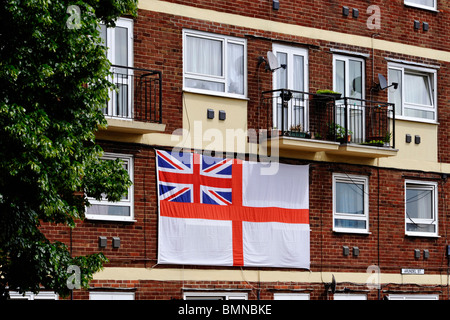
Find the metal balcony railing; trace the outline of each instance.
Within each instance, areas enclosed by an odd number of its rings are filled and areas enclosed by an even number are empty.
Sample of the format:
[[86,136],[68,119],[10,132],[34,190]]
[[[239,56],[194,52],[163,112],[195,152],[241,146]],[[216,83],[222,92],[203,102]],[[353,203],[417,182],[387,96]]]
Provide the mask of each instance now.
[[344,97],[282,89],[262,92],[262,99],[263,106],[269,116],[267,118],[267,130],[277,130],[279,136],[287,136],[291,137],[368,145],[395,148],[395,105],[391,103]]
[[110,81],[115,84],[115,90],[111,91],[109,95],[109,101],[103,111],[106,117],[134,120],[144,122],[162,123],[162,75],[160,71],[135,68],[113,65],[111,70],[112,74]]

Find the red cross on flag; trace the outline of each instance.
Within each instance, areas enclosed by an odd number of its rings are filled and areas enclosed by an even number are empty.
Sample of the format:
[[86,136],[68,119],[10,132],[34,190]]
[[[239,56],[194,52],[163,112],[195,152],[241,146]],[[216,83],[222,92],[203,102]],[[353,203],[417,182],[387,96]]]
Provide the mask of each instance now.
[[309,197],[309,166],[279,164],[275,174],[265,174],[264,168],[268,164],[231,159],[216,158],[193,153],[169,152],[157,150],[156,155],[159,211],[158,256],[158,264],[176,264],[222,266],[246,266],[269,267],[301,268],[310,269]]

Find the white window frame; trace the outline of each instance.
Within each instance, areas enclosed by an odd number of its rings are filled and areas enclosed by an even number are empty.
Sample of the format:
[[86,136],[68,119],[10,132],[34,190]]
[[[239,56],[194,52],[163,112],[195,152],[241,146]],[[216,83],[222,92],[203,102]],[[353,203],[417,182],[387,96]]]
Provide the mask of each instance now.
[[[273,90],[286,89],[294,90],[294,71],[292,67],[294,64],[294,57],[295,55],[303,57],[303,68],[304,72],[303,77],[303,81],[304,87],[302,91],[307,92],[309,91],[309,58],[307,49],[278,44],[274,43],[272,47],[273,54],[274,53],[276,57],[278,53],[283,53],[287,55],[287,88],[278,88],[278,76],[284,69],[281,68],[273,72]],[[289,101],[287,121],[284,129],[280,128],[282,130],[288,130],[292,125],[296,125],[293,120],[292,109],[293,108],[292,103],[298,99],[292,99]],[[307,97],[302,97],[304,98],[302,107],[304,108],[304,126],[303,131],[308,132],[309,130],[309,110],[308,105],[306,102]],[[277,99],[275,99],[273,106],[273,126],[278,127],[278,112]]]
[[[347,111],[347,117],[349,126],[348,131],[353,131],[352,141],[363,142],[365,135],[365,110],[363,101],[356,100],[352,102],[352,97],[347,91],[350,86],[349,79],[350,67],[350,60],[361,62],[361,97],[356,99],[364,100],[366,88],[365,79],[366,60],[363,58],[350,55],[333,54],[333,90],[338,92],[336,78],[336,64],[337,60],[345,62],[344,92],[340,92],[343,98],[348,98],[347,103],[348,104]],[[352,115],[360,111],[361,113],[361,118],[362,124],[361,132],[356,132],[356,128],[352,128],[350,124],[355,123],[351,119]],[[344,100],[338,100],[336,103],[336,118],[340,118],[337,115],[339,108],[344,108]],[[345,123],[337,123],[342,126],[345,127]]]
[[12,300],[58,300],[59,298],[58,294],[54,292],[46,291],[40,291],[40,292],[36,294],[32,292],[25,292],[25,294],[22,294],[16,291],[10,291],[9,293],[11,301]]
[[437,11],[437,0],[433,0],[433,6],[429,6],[414,2],[414,0],[404,0],[404,4],[408,6],[424,9],[428,10]]
[[133,292],[127,292],[107,291],[91,291],[93,292],[89,292],[89,300],[135,300],[135,293]]
[[[437,182],[428,182],[413,180],[406,180],[405,183],[405,234],[409,236],[438,237],[438,186]],[[407,208],[407,193],[406,191],[408,187],[416,189],[420,189],[432,191],[432,210],[433,210],[431,219],[417,219],[419,218],[412,219],[408,217]],[[406,226],[410,223],[417,224],[431,224],[435,226],[435,232],[408,231]]]
[[[348,233],[352,233],[367,234],[369,231],[369,197],[368,193],[369,187],[369,180],[367,176],[353,175],[334,173],[333,176],[333,190],[332,188],[333,196],[333,231],[337,232]],[[363,187],[364,214],[362,215],[344,213],[340,213],[336,212],[336,206],[337,202],[336,193],[336,182],[344,183],[362,185]],[[340,219],[360,221],[365,221],[366,228],[355,228],[337,227],[335,223],[335,219]]]
[[[116,98],[117,92],[113,91],[109,93],[109,100],[107,106],[104,111],[105,117],[110,118],[116,118],[118,117],[125,120],[131,120],[133,117],[133,70],[124,68],[112,67],[111,70],[114,74],[114,77],[108,80],[117,84],[123,84],[127,85],[127,114],[123,115],[119,114],[113,104],[113,102]],[[127,63],[126,67],[132,68],[134,64],[133,43],[133,20],[126,18],[119,18],[116,22],[116,27],[119,27],[127,29]],[[104,44],[108,48],[107,53],[107,57],[112,65],[117,65],[115,58],[115,52],[116,48],[115,39],[115,28],[106,28],[106,43]],[[119,76],[118,73],[123,74],[123,76]]]
[[[398,89],[388,88],[388,95],[389,97],[388,101],[392,101],[391,94],[394,90],[401,90],[401,114],[396,113],[395,118],[397,119],[421,122],[433,123],[437,123],[438,110],[437,103],[437,69],[398,63],[388,63],[388,70],[393,69],[401,72],[401,85]],[[431,90],[430,95],[432,102],[432,106],[416,105],[405,102],[405,85],[404,78],[405,72],[407,73],[427,76],[430,90]],[[405,116],[405,108],[413,109],[423,111],[434,112],[434,119],[428,119],[419,117]],[[393,79],[388,79],[388,83],[392,83]]]
[[215,291],[213,292],[184,292],[183,295],[183,299],[186,300],[248,300],[248,293],[234,292],[229,292]]
[[[247,43],[246,39],[212,33],[209,33],[195,30],[183,29],[183,90],[187,92],[202,93],[200,94],[215,95],[236,98],[240,98],[247,99]],[[214,40],[222,42],[222,56],[224,61],[222,61],[222,76],[203,75],[201,74],[191,73],[186,70],[187,53],[186,46],[188,36]],[[242,45],[244,49],[244,77],[243,82],[244,90],[243,94],[232,93],[228,93],[227,89],[228,77],[229,77],[227,68],[228,64],[228,57],[227,50],[228,43],[232,43]],[[186,79],[203,80],[218,83],[224,83],[224,91],[218,91],[195,88],[186,86]]]
[[367,295],[365,294],[361,294],[343,293],[335,293],[333,297],[335,301],[336,300],[367,300]]
[[128,170],[130,178],[132,184],[128,190],[128,199],[124,199],[120,201],[116,202],[111,202],[104,200],[89,199],[91,206],[97,205],[120,206],[126,206],[130,208],[130,215],[128,216],[101,215],[95,214],[89,214],[86,207],[86,213],[85,215],[86,219],[96,220],[113,221],[134,221],[134,162],[133,156],[124,154],[108,153],[104,153],[102,159],[107,160],[113,160],[118,158],[122,160],[128,164]]
[[310,300],[310,294],[308,293],[274,293],[274,300]]
[[[361,84],[362,88],[361,97],[360,99],[365,100],[365,73],[366,61],[364,58],[348,55],[337,54],[333,54],[333,90],[337,90],[336,77],[336,60],[340,60],[345,62],[345,80],[344,87],[346,91],[349,87],[349,64],[350,60],[358,61],[362,63],[362,67],[361,71],[362,75]],[[353,98],[346,92],[340,92],[342,95],[342,97]]]
[[439,295],[435,294],[390,294],[387,296],[389,301],[390,300],[399,300],[403,301],[410,300],[439,300]]

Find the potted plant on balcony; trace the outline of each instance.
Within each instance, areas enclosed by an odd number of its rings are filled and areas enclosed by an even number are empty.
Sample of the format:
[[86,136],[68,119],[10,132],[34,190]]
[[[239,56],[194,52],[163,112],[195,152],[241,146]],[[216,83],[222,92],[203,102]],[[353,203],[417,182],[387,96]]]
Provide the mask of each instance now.
[[383,139],[383,145],[384,147],[388,147],[390,146],[391,136],[392,138],[392,133],[388,131],[387,131]]
[[297,124],[299,125],[291,126],[290,129],[290,133],[289,131],[290,136],[295,137],[305,138],[307,137],[307,133],[303,131],[303,128],[301,124]]
[[342,94],[338,92],[336,92],[332,90],[324,89],[320,89],[322,90],[317,90],[316,93],[320,97],[326,97],[330,98],[330,97],[336,100],[340,99]]
[[350,130],[347,131],[347,137],[346,135],[346,131],[345,127],[333,122],[333,123],[329,124],[327,139],[332,140],[336,139],[336,141],[343,143],[347,143],[351,141],[351,139],[352,131]]

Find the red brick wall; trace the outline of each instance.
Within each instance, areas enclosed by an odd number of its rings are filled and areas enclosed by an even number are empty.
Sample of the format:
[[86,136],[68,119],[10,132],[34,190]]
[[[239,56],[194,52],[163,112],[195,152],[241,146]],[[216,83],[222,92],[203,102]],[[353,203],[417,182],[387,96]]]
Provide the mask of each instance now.
[[[447,201],[449,193],[446,183],[435,174],[372,168],[366,166],[312,162],[311,167],[310,184],[311,272],[354,272],[365,273],[370,265],[378,265],[383,273],[399,274],[402,267],[424,269],[426,274],[445,274],[447,269],[446,242],[445,232],[449,226],[447,214]],[[138,267],[157,268],[173,266],[156,265],[157,253],[157,221],[155,167],[153,150],[149,147],[137,146],[110,149],[109,144],[103,144],[104,150],[120,152],[131,152],[135,157],[135,222],[131,223],[86,221],[78,224],[72,232],[72,247],[74,255],[94,253],[100,251],[104,253],[110,261],[107,267]],[[369,234],[346,234],[333,232],[332,195],[332,173],[343,173],[369,176]],[[439,182],[439,230],[440,238],[405,237],[404,188],[405,179],[414,177]],[[181,287],[188,287],[189,282],[125,281],[94,281],[91,285],[95,289],[136,288],[136,299],[180,299],[182,295]],[[274,292],[283,289],[287,292],[294,292],[299,289],[308,289],[312,299],[325,299],[322,284],[281,283],[263,283],[203,282],[191,282],[194,288],[251,288],[252,295],[257,295],[256,287],[261,289],[261,298],[271,298]],[[56,228],[50,225],[46,230],[52,239],[62,240],[69,244],[69,228]],[[98,236],[108,236],[108,247],[100,250],[97,243]],[[113,249],[111,245],[112,236],[118,236],[121,240],[121,248]],[[354,246],[359,247],[359,257],[354,257],[351,251]],[[350,256],[343,256],[343,246],[349,246]],[[419,259],[414,258],[414,249],[419,249],[422,255]],[[352,284],[341,283],[338,278],[338,284],[342,290]],[[428,259],[423,258],[423,249],[429,250],[430,254]],[[303,164],[303,161],[288,160],[289,163]],[[353,284],[353,288],[360,290],[362,285]],[[212,267],[195,267],[199,269],[215,269]],[[81,299],[86,293],[76,293]],[[422,286],[418,286],[415,292],[419,292]],[[265,267],[264,270],[278,270]]]

